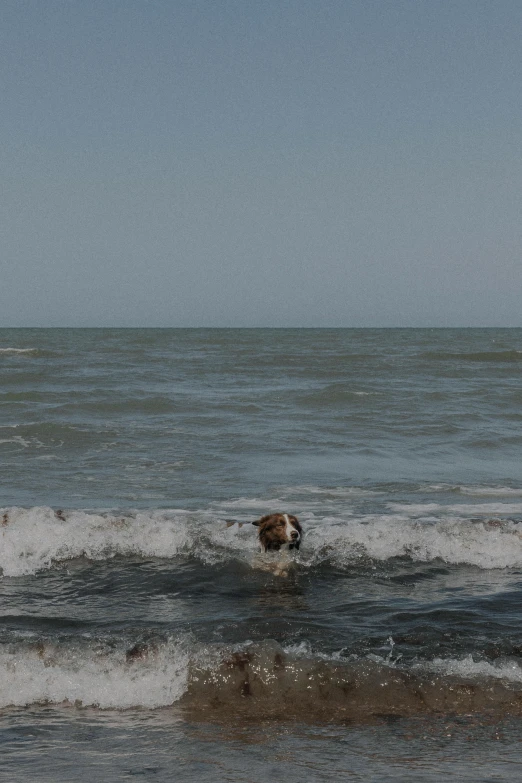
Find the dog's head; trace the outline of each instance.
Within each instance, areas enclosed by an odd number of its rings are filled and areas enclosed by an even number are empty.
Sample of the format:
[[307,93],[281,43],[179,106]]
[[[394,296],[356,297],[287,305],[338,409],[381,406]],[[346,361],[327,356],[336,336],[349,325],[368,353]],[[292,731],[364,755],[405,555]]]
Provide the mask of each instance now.
[[261,546],[264,551],[277,551],[284,547],[290,549],[299,549],[302,536],[302,529],[298,520],[294,515],[277,513],[264,516],[260,519],[251,523],[259,528],[259,539]]

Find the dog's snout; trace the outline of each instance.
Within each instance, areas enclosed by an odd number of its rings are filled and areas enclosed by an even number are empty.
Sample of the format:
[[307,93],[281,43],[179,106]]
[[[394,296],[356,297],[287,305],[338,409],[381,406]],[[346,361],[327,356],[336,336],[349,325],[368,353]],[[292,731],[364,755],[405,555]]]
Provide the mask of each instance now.
[[298,531],[294,530],[291,533],[291,537],[294,541],[295,540],[299,538],[299,534]]

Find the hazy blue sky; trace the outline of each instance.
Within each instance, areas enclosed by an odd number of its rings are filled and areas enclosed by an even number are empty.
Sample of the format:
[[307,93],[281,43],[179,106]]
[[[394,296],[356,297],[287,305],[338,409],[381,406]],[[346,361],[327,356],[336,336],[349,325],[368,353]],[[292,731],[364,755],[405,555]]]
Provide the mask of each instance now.
[[522,2],[516,0],[53,0],[2,0],[0,7],[1,116],[0,326],[325,326],[522,325]]

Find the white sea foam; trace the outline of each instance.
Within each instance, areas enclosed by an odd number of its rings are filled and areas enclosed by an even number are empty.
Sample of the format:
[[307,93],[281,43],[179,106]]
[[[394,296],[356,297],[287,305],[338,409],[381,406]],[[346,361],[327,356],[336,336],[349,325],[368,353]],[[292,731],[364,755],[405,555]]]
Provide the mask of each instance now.
[[452,514],[462,516],[469,515],[473,516],[480,515],[491,516],[522,515],[522,502],[516,503],[508,503],[496,502],[494,503],[484,503],[470,504],[466,503],[458,504],[447,504],[449,505],[435,503],[415,504],[406,504],[390,503],[386,505],[390,510],[401,513],[407,513],[409,516],[446,515]]
[[310,642],[305,640],[295,644],[286,645],[282,648],[286,654],[299,658],[314,658],[333,662],[346,660],[344,657],[345,648],[341,649],[341,650],[328,653],[324,653],[314,648]]
[[510,660],[504,660],[497,663],[490,663],[486,661],[475,661],[471,654],[461,659],[445,659],[437,658],[426,664],[417,664],[414,668],[431,671],[438,674],[449,676],[455,676],[461,678],[480,678],[489,677],[516,683],[522,683],[522,669],[516,661]]
[[522,496],[522,488],[502,487],[476,487],[460,486],[459,490],[462,494],[469,495],[473,495],[479,497],[486,497],[490,496],[493,497],[497,496],[499,497]]
[[256,514],[259,510],[266,514],[268,509],[278,509],[285,504],[281,498],[250,498],[242,497],[233,500],[223,501],[219,501],[213,504],[214,508],[227,509],[235,510],[239,509],[246,512],[253,510]]
[[522,566],[522,530],[513,522],[486,521],[479,523],[463,518],[427,519],[419,520],[403,515],[374,515],[343,523],[333,520],[326,520],[320,525],[307,526],[303,547],[311,551],[308,562],[312,565],[327,558],[342,567],[353,563],[355,558],[370,558],[381,561],[396,557],[406,557],[425,562],[438,559],[454,564],[470,564],[486,569]]
[[[465,679],[493,678],[515,683],[522,683],[522,669],[519,663],[514,660],[504,659],[493,663],[483,660],[476,660],[471,654],[461,658],[436,658],[430,661],[417,662],[411,665],[411,671],[426,672]],[[341,661],[347,662],[344,649],[326,654],[316,650],[308,641],[303,641],[297,644],[285,646],[284,651],[289,654],[298,657],[315,658],[334,662]],[[389,637],[390,651],[386,657],[373,654],[366,656],[366,659],[376,663],[394,668],[398,666],[403,667],[401,654],[395,655],[393,638]],[[349,661],[362,660],[359,656],[349,656]]]
[[383,494],[378,490],[373,490],[355,486],[345,486],[329,487],[310,485],[298,485],[293,487],[287,487],[282,494],[286,497],[288,495],[298,494],[315,495],[323,497],[324,496],[336,498],[346,498],[348,499],[362,497],[368,497]]
[[127,663],[124,651],[110,651],[46,644],[0,649],[0,707],[13,706],[22,706],[35,703],[68,703],[105,708],[155,707],[168,706],[179,700],[187,687],[189,655],[182,643],[169,642],[154,649],[150,656],[136,662]]
[[[63,521],[48,507],[0,509],[0,563],[4,576],[16,576],[35,573],[58,562],[80,557],[103,561],[118,556],[156,557],[160,558],[195,557],[207,565],[237,560],[251,565],[258,546],[255,528],[248,524],[227,526],[225,519],[207,511],[191,512],[181,510],[141,512],[131,515],[102,514],[68,510]],[[313,567],[325,562],[348,568],[366,559],[384,561],[398,556],[424,562],[440,559],[453,564],[470,564],[486,569],[522,566],[522,526],[510,520],[486,519],[480,521],[450,516],[419,519],[405,514],[387,514],[345,518],[331,517],[319,519],[312,514],[303,514],[304,540],[296,560],[299,567]]]
[[44,444],[36,438],[32,438],[28,439],[21,436],[13,436],[9,438],[4,438],[0,439],[0,444],[11,443],[27,448],[31,446],[35,446],[37,448],[43,448]]
[[12,353],[17,354],[36,353],[38,349],[34,348],[21,348],[9,347],[0,348],[0,354],[7,354]]
[[440,483],[435,484],[419,485],[415,492],[422,493],[440,493],[461,494],[466,496],[485,497],[497,497],[501,498],[518,497],[522,497],[522,488],[503,486],[481,486]]
[[89,513],[81,511],[66,512],[65,519],[60,519],[53,510],[47,507],[35,507],[28,509],[18,508],[0,509],[0,519],[4,519],[0,527],[0,563],[4,576],[17,576],[29,574],[51,567],[53,563],[80,557],[96,560],[104,560],[119,556],[172,558],[182,554],[199,556],[204,562],[213,563],[235,554],[247,555],[257,550],[257,545],[254,528],[248,525],[241,529],[237,524],[228,529],[225,522],[203,512],[197,515],[182,510],[155,512],[139,512],[132,516]]
[[108,515],[90,514],[80,511],[68,513],[65,521],[58,518],[52,509],[44,507],[35,507],[28,509],[0,509],[0,515],[7,514],[6,523],[0,527],[0,566],[7,577],[34,573],[39,570],[49,567],[55,562],[83,556],[95,560],[108,559],[117,555],[132,555],[174,557],[187,542],[187,528],[183,521],[183,514],[168,520],[157,514],[138,514],[133,518]]
[[[26,639],[21,643],[0,645],[0,708],[38,704],[61,704],[97,707],[103,709],[156,708],[172,706],[186,695],[198,699],[205,705],[214,688],[222,689],[230,686],[229,696],[242,698],[232,673],[228,668],[223,673],[223,662],[235,651],[225,644],[199,648],[188,636],[156,643],[143,644],[143,653],[131,657],[129,649],[121,644],[107,644],[100,640],[90,639],[60,642]],[[476,660],[470,655],[461,659],[442,658],[405,665],[397,658],[374,656],[344,658],[343,651],[326,654],[313,649],[308,641],[282,648],[270,640],[254,644],[246,642],[237,647],[237,651],[246,650],[259,657],[256,666],[269,664],[268,675],[262,678],[263,687],[278,698],[280,688],[273,675],[274,654],[280,650],[288,657],[289,686],[302,689],[303,696],[315,685],[310,679],[314,661],[324,663],[318,675],[322,684],[328,675],[328,664],[333,663],[334,688],[343,672],[338,667],[345,667],[347,678],[351,677],[352,666],[367,662],[377,666],[373,673],[374,695],[378,697],[388,678],[382,669],[409,671],[423,678],[427,675],[479,681],[494,678],[505,683],[522,684],[522,669],[516,661],[504,660],[494,663]],[[312,664],[303,683],[295,676],[295,663],[303,660]]]

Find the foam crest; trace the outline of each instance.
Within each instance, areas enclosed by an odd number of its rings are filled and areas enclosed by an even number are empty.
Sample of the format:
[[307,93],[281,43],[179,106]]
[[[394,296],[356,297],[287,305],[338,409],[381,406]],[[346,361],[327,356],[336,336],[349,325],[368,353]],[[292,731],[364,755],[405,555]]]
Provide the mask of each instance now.
[[308,556],[310,566],[326,558],[340,566],[346,566],[363,557],[381,561],[396,557],[405,557],[424,562],[440,559],[452,564],[470,564],[486,569],[522,566],[522,528],[512,521],[493,519],[479,521],[460,518],[420,520],[401,515],[376,515],[341,523],[334,520],[318,526],[305,525],[306,537],[303,546],[313,553]]
[[8,347],[0,348],[0,354],[27,354],[31,353],[32,354],[37,353],[38,349],[34,348],[24,348]]
[[[492,678],[506,682],[522,684],[522,668],[517,660],[505,658],[492,662],[476,659],[470,654],[460,658],[435,658],[431,661],[417,662],[411,666],[411,672],[428,672],[461,679],[485,679]],[[334,662],[346,662],[344,649],[328,653],[324,653],[314,648],[310,642],[305,640],[293,645],[286,645],[283,649],[285,653],[296,658],[312,658]],[[365,660],[373,662],[381,666],[396,668],[401,661],[403,655],[394,653],[395,643],[390,636],[387,641],[390,645],[390,650],[386,657],[373,654],[366,656]],[[349,661],[363,660],[351,654]],[[407,671],[407,667],[398,666],[400,670]]]
[[52,509],[45,507],[34,507],[29,509],[14,508],[0,510],[0,516],[4,515],[1,528],[0,566],[5,576],[17,576],[29,574],[49,567],[55,562],[80,557],[86,557],[93,560],[104,560],[116,556],[173,557],[187,545],[187,533],[186,516],[180,513],[169,519],[159,514],[138,514],[134,517],[91,514],[80,511],[68,512],[63,520]]
[[456,515],[460,517],[468,516],[491,516],[522,515],[522,502],[513,503],[497,502],[488,503],[482,502],[473,504],[463,503],[443,505],[436,503],[410,504],[388,503],[388,509],[399,512],[404,512],[413,517],[444,514],[445,515]]
[[219,522],[207,514],[192,515],[186,510],[138,513],[132,516],[88,513],[81,511],[69,511],[62,515],[47,507],[34,507],[29,509],[18,508],[0,509],[0,563],[4,576],[18,576],[30,574],[51,567],[53,563],[83,557],[98,561],[120,556],[171,558],[181,555],[193,555],[210,564],[234,555],[244,555],[256,550],[256,541],[253,528],[240,528],[236,525],[228,529],[224,520]]
[[[79,511],[57,512],[47,507],[0,509],[0,565],[4,576],[22,576],[49,568],[55,563],[81,557],[96,561],[107,560],[117,556],[125,557],[162,558],[193,557],[208,565],[238,560],[248,565],[259,565],[256,531],[250,524],[227,526],[227,522],[208,511],[191,512],[180,510],[140,512],[130,515],[102,514]],[[433,517],[417,518],[403,514],[387,514],[357,517],[327,517],[319,520],[312,513],[299,515],[305,530],[302,548],[294,558],[297,567],[314,567],[323,563],[332,563],[338,567],[349,568],[368,559],[380,561],[401,557],[423,562],[439,559],[452,564],[468,564],[487,569],[522,566],[522,525],[509,519],[487,518],[481,520],[449,516],[442,519]],[[412,506],[409,513],[416,514],[420,510]]]
[[507,661],[493,664],[468,657],[461,660],[442,659],[406,666],[383,659],[330,656],[312,652],[309,644],[287,649],[270,639],[233,647],[221,645],[202,646],[193,643],[191,637],[137,643],[130,648],[121,643],[92,639],[61,642],[42,640],[0,646],[0,708],[38,704],[87,706],[105,709],[158,708],[178,704],[205,720],[214,715],[256,718],[273,717],[306,719],[349,720],[384,714],[409,715],[446,712],[460,714],[486,710],[522,714],[522,671],[516,662]]
[[514,496],[512,497],[522,496],[522,488],[506,487],[474,487],[460,486],[459,491],[465,495],[473,495],[479,497],[489,497],[487,496],[496,497],[505,497]]
[[170,705],[179,700],[186,689],[188,672],[188,654],[181,643],[169,642],[155,648],[150,654],[137,661],[128,661],[123,651],[108,650],[102,646],[95,648],[39,643],[0,649],[0,707],[13,706],[23,706],[36,703],[71,704],[104,708],[159,707]]
[[461,659],[445,659],[437,658],[428,664],[424,665],[420,665],[417,667],[423,669],[447,676],[453,676],[461,678],[494,678],[508,682],[522,684],[522,669],[517,661],[511,660],[501,660],[493,664],[483,660],[475,661],[471,654]]
[[11,443],[15,444],[24,448],[28,448],[33,445],[37,448],[42,448],[45,446],[42,442],[35,438],[28,439],[21,436],[13,436],[9,438],[0,438],[0,444],[4,444]]

